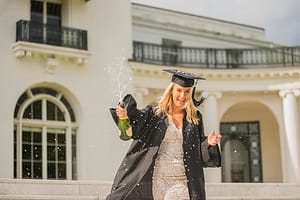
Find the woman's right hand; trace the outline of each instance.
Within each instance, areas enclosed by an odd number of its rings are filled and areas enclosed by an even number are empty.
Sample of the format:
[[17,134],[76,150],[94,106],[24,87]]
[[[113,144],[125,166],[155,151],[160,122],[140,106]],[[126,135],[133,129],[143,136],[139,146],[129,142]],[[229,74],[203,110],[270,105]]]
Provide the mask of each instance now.
[[117,116],[121,119],[124,119],[128,118],[126,107],[124,106],[124,102],[120,102],[117,106],[116,108],[116,112]]

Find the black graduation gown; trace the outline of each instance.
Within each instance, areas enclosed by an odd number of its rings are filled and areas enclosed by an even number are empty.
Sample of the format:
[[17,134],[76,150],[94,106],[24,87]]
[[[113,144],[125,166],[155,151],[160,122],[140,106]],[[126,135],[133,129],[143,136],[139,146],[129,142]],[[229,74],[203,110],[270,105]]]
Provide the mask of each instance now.
[[[133,141],[129,149],[116,174],[112,187],[111,193],[107,196],[106,200],[152,200],[152,176],[154,164],[161,143],[163,139],[168,126],[168,118],[165,116],[157,116],[151,105],[142,110],[137,109],[136,100],[130,95],[126,95],[123,100],[127,106],[127,113],[131,123],[133,136],[132,137]],[[205,182],[204,178],[203,167],[219,167],[221,164],[221,159],[218,145],[208,147],[207,139],[204,135],[202,119],[200,112],[196,112],[201,122],[197,125],[188,122],[185,116],[183,120],[183,145],[185,172],[187,177],[189,194],[191,200],[206,200],[205,189]],[[114,120],[117,123],[118,118],[114,108],[111,108],[110,110]]]

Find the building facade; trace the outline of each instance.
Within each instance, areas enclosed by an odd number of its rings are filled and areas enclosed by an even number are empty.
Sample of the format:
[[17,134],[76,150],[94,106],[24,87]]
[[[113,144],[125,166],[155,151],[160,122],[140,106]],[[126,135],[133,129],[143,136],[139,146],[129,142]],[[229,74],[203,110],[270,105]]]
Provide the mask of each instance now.
[[299,68],[299,48],[295,47],[291,48],[267,41],[264,37],[264,29],[257,27],[250,26],[162,9],[132,4],[133,39],[134,43],[132,67],[134,72],[134,86],[143,105],[154,103],[168,83],[168,75],[161,71],[165,68],[176,68],[189,71],[204,77],[207,81],[199,81],[198,88],[206,99],[205,105],[201,108],[205,118],[206,132],[216,130],[224,136],[220,145],[223,157],[223,165],[221,169],[207,169],[206,173],[208,182],[299,182],[300,151],[299,144],[300,139],[299,124]]
[[129,2],[109,1],[61,0],[6,0],[0,2],[1,14],[0,21],[3,32],[1,50],[1,83],[0,89],[2,94],[1,103],[1,144],[0,150],[1,165],[0,178],[83,180],[111,180],[124,148],[116,136],[116,129],[110,118],[109,107],[114,106],[118,102],[110,88],[111,78],[106,69],[114,63],[116,58],[121,58],[127,52],[131,52],[131,19]]
[[[296,47],[287,47],[265,40],[263,28],[219,20],[136,4],[131,4],[127,1],[67,0],[5,0],[0,2],[0,24],[2,29],[0,88],[1,93],[0,116],[1,137],[0,144],[0,196],[13,194],[98,196],[106,194],[117,169],[130,144],[119,140],[116,127],[111,118],[108,108],[113,107],[126,92],[132,92],[141,108],[149,104],[154,104],[170,81],[170,75],[161,71],[165,68],[177,68],[197,74],[207,79],[198,83],[197,94],[206,98],[204,105],[199,108],[203,113],[206,134],[213,129],[224,135],[220,146],[222,153],[222,168],[205,170],[209,194],[215,194],[215,187],[221,196],[228,192],[224,187],[230,183],[243,183],[245,186],[235,185],[242,192],[244,186],[252,189],[261,185],[249,185],[245,183],[263,183],[268,191],[276,192],[269,183],[284,183],[293,184],[289,191],[298,191],[300,180],[300,132],[299,128],[300,49]],[[278,194],[285,189],[280,187]]]

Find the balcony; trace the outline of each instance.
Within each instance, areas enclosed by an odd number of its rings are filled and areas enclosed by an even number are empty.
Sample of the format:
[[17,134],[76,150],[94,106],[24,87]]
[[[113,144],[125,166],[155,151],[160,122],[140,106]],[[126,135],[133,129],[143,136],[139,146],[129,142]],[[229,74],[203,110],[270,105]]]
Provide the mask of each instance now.
[[87,31],[83,30],[65,27],[60,27],[37,23],[29,21],[21,20],[17,22],[16,41],[23,41],[36,43],[43,44],[53,45],[58,46],[78,49],[87,50]]
[[34,54],[40,54],[45,55],[52,58],[60,57],[69,58],[72,60],[76,60],[77,63],[85,63],[89,55],[87,41],[87,31],[78,29],[65,27],[55,26],[51,26],[51,25],[32,22],[32,21],[21,20],[16,23],[16,42],[12,47],[16,57],[20,57],[31,56]]
[[183,47],[177,46],[164,46],[162,45],[133,41],[133,52],[132,61],[154,64],[179,66],[188,67],[211,68],[220,68],[222,69],[263,67],[290,66],[300,65],[300,47],[290,47],[270,48],[228,49],[204,48]]

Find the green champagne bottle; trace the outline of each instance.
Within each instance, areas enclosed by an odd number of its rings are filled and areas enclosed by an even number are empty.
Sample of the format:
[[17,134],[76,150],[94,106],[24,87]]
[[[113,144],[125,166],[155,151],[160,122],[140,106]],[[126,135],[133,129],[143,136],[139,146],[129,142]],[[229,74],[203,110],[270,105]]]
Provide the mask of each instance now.
[[[129,118],[120,119],[119,117],[118,122],[119,133],[120,139],[125,140],[127,140],[131,139],[132,133],[130,122]],[[123,102],[120,106],[123,108],[125,108],[125,104]]]

